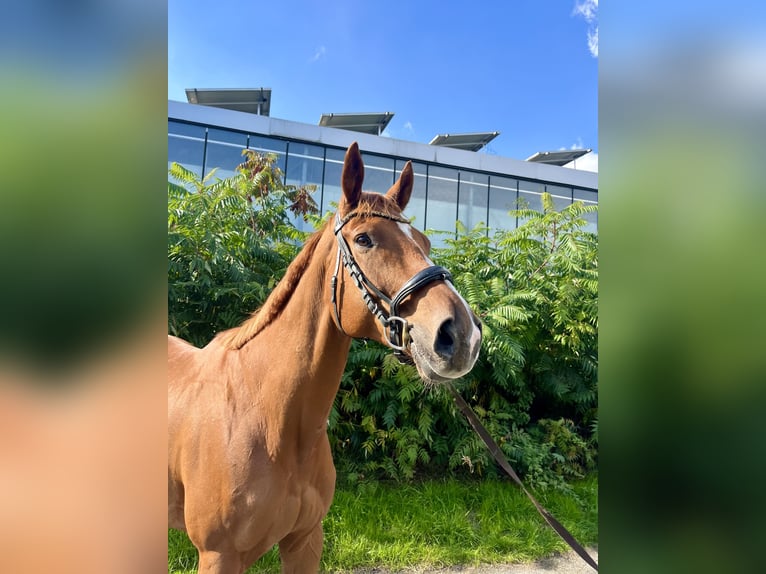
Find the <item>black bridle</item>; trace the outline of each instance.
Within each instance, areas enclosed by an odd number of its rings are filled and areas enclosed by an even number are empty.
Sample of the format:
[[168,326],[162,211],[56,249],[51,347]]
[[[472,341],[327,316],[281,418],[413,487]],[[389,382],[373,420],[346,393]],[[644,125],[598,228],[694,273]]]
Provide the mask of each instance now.
[[[353,211],[342,218],[336,214],[334,231],[338,244],[335,269],[331,282],[332,295],[331,296],[336,324],[341,331],[348,336],[341,324],[337,301],[337,281],[341,261],[359,290],[369,310],[383,326],[387,343],[394,351],[396,356],[401,359],[407,356],[405,352],[409,344],[409,322],[399,315],[399,305],[411,294],[429,283],[436,281],[452,281],[452,276],[445,268],[433,265],[421,270],[406,282],[391,299],[368,279],[355,260],[349,246],[340,231],[351,218],[362,216],[378,217],[410,225],[410,221],[401,217],[380,212],[363,212]],[[388,306],[388,312],[375,301],[374,297]]]

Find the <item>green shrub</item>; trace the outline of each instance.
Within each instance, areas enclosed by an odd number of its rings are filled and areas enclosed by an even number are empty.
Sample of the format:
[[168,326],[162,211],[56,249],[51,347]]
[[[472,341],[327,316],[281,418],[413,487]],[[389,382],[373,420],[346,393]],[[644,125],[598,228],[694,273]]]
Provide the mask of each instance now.
[[316,211],[316,205],[310,195],[311,188],[284,185],[281,171],[276,165],[276,155],[262,156],[251,150],[243,150],[244,160],[233,177],[212,181],[215,169],[203,180],[179,164],[173,163],[169,173],[178,183],[168,182],[168,331],[202,347],[219,331],[235,326],[262,304],[299,250],[299,244],[306,236],[292,225],[289,212],[303,216]]
[[[597,432],[597,237],[584,230],[583,214],[593,209],[577,203],[556,212],[549,195],[543,194],[542,212],[523,208],[510,214],[526,222],[517,229],[488,234],[486,228],[464,229],[431,254],[435,262],[451,270],[457,287],[485,325],[482,351],[475,368],[458,383],[463,394],[522,476],[535,488],[564,487],[564,480],[582,476],[596,466]],[[296,229],[289,212],[318,221],[309,189],[284,185],[274,156],[261,156],[246,149],[245,160],[234,177],[211,182],[212,173],[203,181],[177,163],[169,171],[178,183],[168,183],[168,330],[202,347],[216,332],[236,325],[261,304],[282,275],[306,235]],[[350,480],[379,477],[408,480],[424,475],[467,474],[496,476],[499,471],[479,438],[469,428],[447,394],[438,389],[425,389],[413,366],[399,364],[387,348],[372,342],[354,341],[327,427],[340,477]]]
[[[596,208],[577,203],[556,212],[550,196],[544,193],[542,211],[520,209],[510,214],[526,221],[517,229],[489,234],[481,226],[446,240],[446,247],[434,250],[433,261],[451,270],[457,287],[485,325],[482,352],[474,369],[459,382],[463,394],[519,472],[537,488],[564,487],[564,479],[580,477],[595,467],[597,445],[597,236],[584,230],[584,214]],[[400,480],[414,477],[418,472],[429,474],[465,472],[494,475],[499,472],[483,444],[463,421],[445,392],[424,389],[412,367],[398,364],[384,348],[372,343],[354,343],[331,418],[330,433],[339,467],[348,477],[383,476]]]

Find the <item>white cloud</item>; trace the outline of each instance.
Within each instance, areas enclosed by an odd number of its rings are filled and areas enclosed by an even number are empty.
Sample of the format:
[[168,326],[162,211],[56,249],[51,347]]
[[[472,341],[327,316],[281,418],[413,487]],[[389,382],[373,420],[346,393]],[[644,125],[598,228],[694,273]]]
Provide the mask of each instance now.
[[588,44],[589,50],[594,58],[598,58],[599,45],[599,39],[598,26],[596,25],[595,30],[588,30]]
[[573,11],[574,15],[583,17],[588,24],[587,39],[588,48],[593,57],[598,58],[598,18],[597,14],[598,10],[598,0],[578,0]]
[[408,120],[404,123],[403,128],[406,133],[410,136],[414,136],[415,132],[412,122]]
[[598,4],[598,0],[582,0],[577,2],[574,10],[576,14],[583,16],[589,23],[597,19]]
[[326,53],[326,47],[323,45],[317,48],[312,56],[309,60],[309,63],[313,63],[324,57]]

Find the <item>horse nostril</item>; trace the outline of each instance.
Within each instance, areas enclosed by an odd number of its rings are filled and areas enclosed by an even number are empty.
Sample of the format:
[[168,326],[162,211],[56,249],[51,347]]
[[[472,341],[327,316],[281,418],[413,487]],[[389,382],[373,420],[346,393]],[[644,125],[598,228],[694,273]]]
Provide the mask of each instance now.
[[444,358],[448,358],[452,357],[454,351],[455,337],[455,328],[453,319],[449,319],[444,321],[438,330],[434,346],[434,349],[436,353]]

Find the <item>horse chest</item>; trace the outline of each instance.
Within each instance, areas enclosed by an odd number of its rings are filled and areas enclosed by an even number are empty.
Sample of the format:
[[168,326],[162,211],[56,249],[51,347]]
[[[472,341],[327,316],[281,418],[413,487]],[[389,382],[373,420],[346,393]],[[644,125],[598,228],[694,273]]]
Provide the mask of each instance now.
[[251,481],[236,493],[231,502],[236,511],[235,527],[238,548],[248,548],[252,546],[253,541],[266,541],[268,547],[293,532],[308,529],[321,522],[328,510],[333,497],[335,476],[334,468],[329,469],[325,468],[323,473],[290,471],[272,465],[267,471],[263,471],[252,477]]
[[[315,433],[310,439],[305,436],[296,441],[283,440],[277,448],[272,449],[267,436],[256,433],[246,439],[247,463],[239,467],[235,481],[236,487],[232,494],[232,502],[235,507],[242,505],[265,520],[270,516],[275,520],[283,520],[289,523],[301,520],[305,516],[314,521],[321,518],[329,507],[334,492],[335,472],[326,431],[320,433]],[[237,449],[242,451],[244,444]]]

